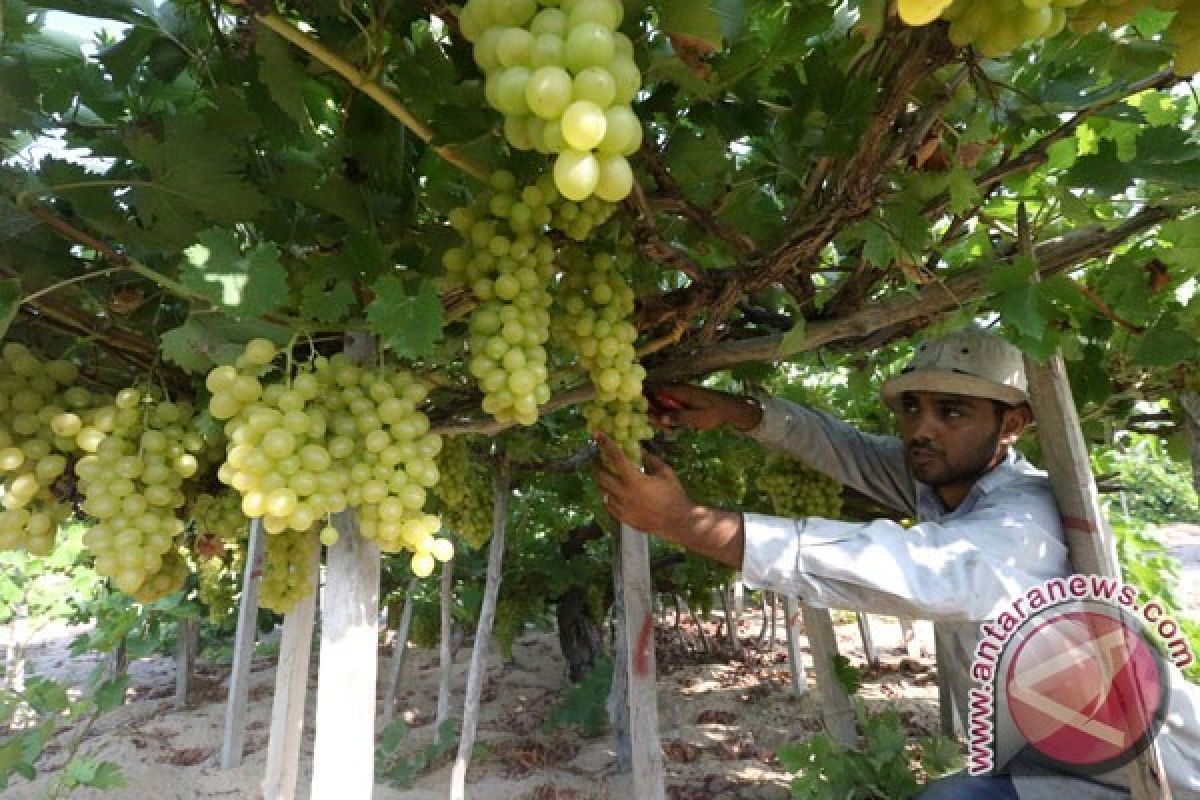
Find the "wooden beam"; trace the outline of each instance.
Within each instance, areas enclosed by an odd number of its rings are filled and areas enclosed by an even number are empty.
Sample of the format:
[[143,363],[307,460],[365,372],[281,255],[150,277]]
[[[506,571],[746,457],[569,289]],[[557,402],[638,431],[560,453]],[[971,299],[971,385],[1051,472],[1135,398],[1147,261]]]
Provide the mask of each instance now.
[[226,770],[238,767],[242,763],[245,729],[245,715],[249,688],[250,670],[257,633],[258,588],[263,566],[264,544],[264,534],[261,519],[253,519],[251,524],[235,640],[233,662],[228,689],[224,732],[221,757],[221,769]]
[[193,616],[179,621],[177,628],[176,667],[176,680],[175,707],[182,710],[188,706],[199,635],[199,620]]
[[785,596],[784,603],[786,622],[788,659],[791,676],[792,694],[800,697],[808,692],[807,678],[799,643],[802,632],[802,616],[797,607],[797,602],[795,598],[790,596]]
[[856,612],[857,621],[863,646],[864,656],[869,666],[877,666],[879,662],[874,646],[869,623],[868,615],[864,612]]
[[318,800],[367,800],[372,796],[374,780],[375,691],[378,656],[377,647],[379,606],[380,555],[377,545],[360,534],[354,511],[348,510],[332,516],[339,535],[335,545],[327,550],[326,582],[319,661],[315,742],[311,798]]
[[484,592],[467,679],[462,724],[458,750],[451,777],[450,800],[466,800],[466,773],[475,743],[482,693],[487,675],[487,658],[502,575],[508,503],[511,490],[509,467],[502,462],[494,475],[493,530],[490,544]]
[[855,713],[850,697],[836,676],[833,659],[838,653],[836,637],[829,609],[813,608],[802,603],[801,607],[804,625],[813,659],[815,676],[822,715],[826,729],[832,740],[844,747],[854,747],[857,742],[857,729]]
[[625,629],[627,633],[626,669],[628,676],[628,702],[633,761],[632,796],[642,800],[665,800],[665,776],[658,722],[656,682],[656,661],[653,610],[653,597],[647,537],[634,529],[622,524],[620,555],[624,588]]
[[263,798],[271,800],[291,800],[295,797],[299,774],[300,753],[303,736],[313,632],[320,574],[321,547],[313,547],[309,566],[310,586],[308,594],[299,601],[285,617],[280,648],[278,656],[264,780],[261,785]]
[[[1025,362],[1029,393],[1051,487],[1063,520],[1070,561],[1075,572],[1121,579],[1121,572],[1113,533],[1102,510],[1087,447],[1063,359],[1057,352],[1044,363],[1027,356]],[[1126,769],[1133,800],[1170,800],[1171,794],[1156,742],[1152,741]],[[1023,203],[1018,210],[1018,230],[1021,252],[1031,259],[1035,257],[1026,208]],[[1113,653],[1114,664],[1124,663],[1129,656]]]

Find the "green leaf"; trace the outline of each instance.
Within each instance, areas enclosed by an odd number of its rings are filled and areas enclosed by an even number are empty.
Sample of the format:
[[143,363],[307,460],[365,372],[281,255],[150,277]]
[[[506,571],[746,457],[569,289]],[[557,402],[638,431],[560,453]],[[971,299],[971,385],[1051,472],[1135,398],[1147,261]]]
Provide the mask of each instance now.
[[184,324],[161,335],[160,346],[164,358],[178,365],[188,372],[205,373],[215,366],[232,363],[242,350],[245,343],[254,338],[267,338],[279,345],[285,345],[290,338],[290,331],[279,326],[257,321],[236,321],[220,314],[201,314],[190,317]]
[[357,297],[352,287],[345,281],[336,281],[331,288],[327,288],[324,281],[307,282],[301,294],[300,308],[302,315],[326,324],[338,323],[345,319],[357,302]]
[[85,17],[109,19],[133,25],[154,25],[152,4],[135,0],[28,0],[27,5],[34,8],[58,11]]
[[1180,326],[1181,319],[1179,310],[1173,309],[1163,315],[1155,325],[1143,335],[1132,356],[1136,363],[1146,366],[1173,366],[1177,364],[1194,363],[1200,359],[1200,341],[1187,334]]
[[292,47],[274,32],[263,29],[258,32],[255,42],[256,53],[261,60],[259,78],[267,88],[272,100],[303,130],[309,130],[312,125],[304,99],[304,87],[309,78],[307,73],[292,57]]
[[280,252],[273,243],[260,243],[244,254],[235,234],[227,230],[213,228],[200,233],[197,244],[184,249],[185,262],[181,269],[182,283],[207,297],[217,306],[237,317],[257,317],[280,306],[288,297],[287,273],[280,261]]
[[385,276],[374,283],[371,288],[376,297],[366,308],[367,318],[375,332],[379,334],[384,344],[402,358],[419,358],[428,354],[442,335],[443,313],[441,301],[433,281],[427,279],[422,281],[414,294],[409,294],[404,282],[396,276]]
[[16,316],[22,296],[22,290],[19,280],[15,279],[0,280],[0,340],[6,335],[9,327]]
[[723,47],[722,18],[706,0],[659,0],[659,23],[662,30],[668,34],[687,37],[705,44],[715,51]]
[[779,347],[780,356],[785,357],[801,351],[804,347],[806,336],[806,320],[800,315],[796,313],[793,327],[784,335]]
[[1103,195],[1115,195],[1124,191],[1133,180],[1133,172],[1130,167],[1118,159],[1117,144],[1110,140],[1100,140],[1097,153],[1082,156],[1077,159],[1073,167],[1067,171],[1064,179],[1072,185],[1081,188],[1094,190]]
[[123,675],[103,683],[94,691],[94,701],[99,712],[108,712],[124,704],[125,693],[129,683],[129,675]]

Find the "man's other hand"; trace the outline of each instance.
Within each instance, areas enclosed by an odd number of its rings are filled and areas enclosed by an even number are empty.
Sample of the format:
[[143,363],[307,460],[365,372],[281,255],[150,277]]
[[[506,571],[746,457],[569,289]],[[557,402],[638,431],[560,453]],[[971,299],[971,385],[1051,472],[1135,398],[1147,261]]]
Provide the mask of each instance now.
[[647,452],[643,453],[646,471],[644,473],[635,466],[616,443],[602,434],[596,434],[595,438],[600,448],[602,459],[593,466],[593,474],[605,508],[619,521],[643,532],[655,534],[675,541],[696,505],[687,495],[671,467],[659,458]]
[[745,397],[688,385],[671,385],[663,387],[649,387],[647,391],[649,402],[649,419],[652,425],[668,432],[684,427],[705,431],[724,425],[729,425],[740,431],[747,431],[757,426],[761,419],[762,410],[758,403]]

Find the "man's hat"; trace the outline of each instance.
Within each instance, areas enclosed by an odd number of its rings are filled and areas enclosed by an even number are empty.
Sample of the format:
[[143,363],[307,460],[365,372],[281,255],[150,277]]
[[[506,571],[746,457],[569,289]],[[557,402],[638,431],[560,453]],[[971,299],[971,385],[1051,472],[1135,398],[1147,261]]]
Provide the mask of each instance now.
[[1023,356],[1018,349],[994,334],[975,328],[968,328],[919,344],[913,358],[901,374],[885,381],[882,387],[883,401],[894,410],[898,410],[902,393],[916,391],[935,392],[998,400],[1011,405],[1029,402]]

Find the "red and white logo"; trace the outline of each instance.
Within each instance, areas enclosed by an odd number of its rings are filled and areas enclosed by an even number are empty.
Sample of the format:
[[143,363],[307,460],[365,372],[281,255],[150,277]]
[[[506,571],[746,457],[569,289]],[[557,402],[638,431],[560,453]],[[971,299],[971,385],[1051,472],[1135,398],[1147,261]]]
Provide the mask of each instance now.
[[1090,602],[1084,606],[1056,609],[1032,621],[1027,633],[1019,633],[1002,679],[1003,696],[1011,718],[1023,737],[1043,758],[1069,771],[1079,773],[1103,773],[1133,761],[1154,738],[1165,717],[1168,679],[1161,654],[1147,642],[1139,623],[1114,607]]

